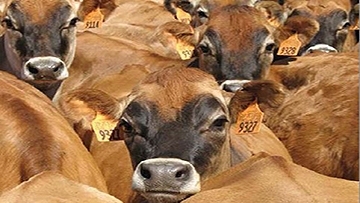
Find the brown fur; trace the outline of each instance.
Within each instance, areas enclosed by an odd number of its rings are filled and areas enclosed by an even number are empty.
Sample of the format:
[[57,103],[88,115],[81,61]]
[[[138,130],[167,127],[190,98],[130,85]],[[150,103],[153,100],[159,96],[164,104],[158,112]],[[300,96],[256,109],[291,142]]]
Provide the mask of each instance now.
[[[225,10],[221,9],[214,10],[211,14],[211,19],[208,26],[213,29],[217,31],[222,38],[226,43],[227,49],[231,50],[248,49],[249,47],[253,47],[250,35],[252,35],[255,31],[255,30],[259,29],[259,25],[266,25],[270,26],[261,12],[251,7],[228,7]],[[233,27],[230,23],[238,25],[242,25],[238,27]],[[237,15],[240,11],[243,15]],[[233,33],[238,33],[236,35]]]
[[260,154],[239,165],[235,166],[216,177],[207,181],[203,185],[203,191],[183,201],[185,203],[201,203],[214,202],[235,203],[240,201],[245,203],[262,202],[291,202],[295,203],[308,202],[340,202],[344,203],[351,202],[357,202],[359,197],[358,191],[359,187],[357,182],[327,177],[290,162],[286,161],[282,157],[271,156]]
[[9,191],[5,192],[0,198],[0,202],[14,203],[19,202],[66,202],[79,203],[88,202],[90,199],[92,203],[121,203],[121,201],[111,196],[96,189],[80,183],[71,180],[58,173],[54,172],[47,171],[38,174]]
[[51,104],[47,98],[34,88],[27,84],[16,79],[8,74],[1,72],[0,77],[0,81],[2,85],[1,95],[6,96],[6,99],[1,100],[1,113],[5,119],[1,119],[3,136],[0,141],[4,147],[1,148],[1,158],[5,161],[1,161],[2,175],[0,191],[5,191],[10,189],[33,176],[43,171],[56,171],[73,180],[79,182],[95,187],[102,191],[106,192],[107,190],[103,177],[93,159],[81,143],[77,135],[65,120]]
[[[266,123],[274,132],[286,146],[293,158],[294,162],[318,172],[326,175],[354,180],[358,180],[358,162],[359,156],[358,135],[359,131],[358,118],[359,115],[358,110],[358,55],[354,53],[342,54],[325,54],[313,55],[299,58],[288,65],[271,67],[276,73],[277,77],[280,81],[287,81],[287,86],[295,87],[290,90],[288,90],[283,105],[276,109],[271,109],[265,110],[266,119]],[[296,77],[292,76],[291,72],[294,72]],[[302,78],[300,84],[298,78]]]
[[[25,0],[13,0],[12,3],[16,5],[17,5],[18,8],[22,8],[21,11],[26,11],[26,13],[22,13],[26,16],[28,16],[27,21],[28,19],[31,23],[38,24],[42,24],[46,22],[47,18],[51,15],[53,11],[52,9],[57,9],[63,6],[58,0],[37,1]],[[73,2],[69,0],[64,0],[67,2],[73,3]]]
[[77,13],[80,20],[84,20],[85,16],[94,10],[98,8],[100,8],[101,13],[104,15],[104,19],[107,19],[108,17],[111,13],[118,5],[116,1],[117,0],[83,0],[80,5]]

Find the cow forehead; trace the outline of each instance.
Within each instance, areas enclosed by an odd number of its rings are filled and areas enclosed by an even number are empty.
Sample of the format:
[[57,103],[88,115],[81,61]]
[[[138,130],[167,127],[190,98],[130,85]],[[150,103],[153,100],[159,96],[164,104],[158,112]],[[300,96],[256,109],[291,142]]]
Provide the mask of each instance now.
[[235,50],[239,49],[239,42],[245,48],[253,44],[253,39],[256,35],[258,33],[270,34],[272,30],[271,30],[269,25],[262,13],[255,9],[251,7],[245,6],[227,6],[219,9],[210,14],[212,16],[209,20],[209,28],[219,34],[223,40],[232,43],[227,43],[227,48],[231,50]]
[[181,110],[185,105],[202,95],[213,95],[225,107],[225,100],[218,85],[213,77],[199,70],[190,68],[186,68],[189,72],[183,70],[181,74],[158,74],[153,78],[146,80],[136,88],[134,92],[137,96],[137,101],[149,101],[158,107],[160,115],[165,119],[175,119],[177,112]]
[[[68,7],[70,11],[70,9],[74,8],[74,2],[71,0],[35,0],[37,1],[29,0],[10,0],[6,3],[8,11],[12,13],[17,12],[21,12],[24,16],[28,16],[26,20],[33,22],[31,23],[40,23],[44,22],[57,12],[60,12],[60,8]],[[71,10],[73,11],[71,12],[75,14],[75,10]]]

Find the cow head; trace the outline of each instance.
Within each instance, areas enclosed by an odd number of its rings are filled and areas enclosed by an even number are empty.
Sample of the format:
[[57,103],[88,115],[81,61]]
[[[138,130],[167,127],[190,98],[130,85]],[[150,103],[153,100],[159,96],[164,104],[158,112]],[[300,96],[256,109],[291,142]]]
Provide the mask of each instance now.
[[73,61],[75,46],[75,39],[76,31],[75,26],[77,19],[71,2],[67,0],[39,0],[35,1],[25,0],[15,0],[7,2],[3,17],[2,24],[6,29],[3,39],[4,46],[7,62],[7,70],[15,75],[19,78],[28,82],[43,91],[45,91],[59,84],[60,81],[68,77],[68,68]]
[[[294,1],[294,2],[285,3],[285,6],[292,10],[288,20],[292,21],[292,18],[301,17],[311,20],[315,21],[319,24],[319,28],[316,32],[307,42],[303,43],[304,46],[300,49],[299,56],[303,53],[309,48],[318,44],[325,44],[334,47],[337,51],[342,51],[343,46],[347,36],[349,29],[351,25],[349,21],[349,8],[340,2],[336,1],[308,1],[310,2],[299,1],[298,3]],[[297,31],[294,28],[293,31]]]
[[246,6],[228,5],[228,6],[217,8],[210,12],[210,16],[202,35],[201,40],[197,47],[197,55],[199,59],[199,68],[214,75],[218,81],[237,79],[244,79],[251,80],[264,78],[273,59],[273,51],[276,46],[274,39],[272,35],[274,28],[270,26],[262,13],[253,7]]
[[119,125],[120,131],[130,152],[133,166],[135,170],[133,178],[133,189],[141,193],[151,202],[176,202],[200,191],[200,180],[206,180],[209,176],[219,173],[230,166],[230,159],[229,138],[227,134],[229,117],[225,101],[217,84],[211,76],[197,69],[175,68],[168,68],[161,71],[151,74],[136,87],[130,97],[132,98],[122,114]]

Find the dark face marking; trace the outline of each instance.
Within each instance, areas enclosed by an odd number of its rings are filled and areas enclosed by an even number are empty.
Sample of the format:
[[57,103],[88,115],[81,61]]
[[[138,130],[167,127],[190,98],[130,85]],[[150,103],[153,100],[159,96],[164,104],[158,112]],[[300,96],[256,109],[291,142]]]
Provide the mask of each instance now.
[[74,43],[75,37],[75,22],[69,22],[69,19],[72,13],[71,6],[67,3],[63,2],[54,8],[50,8],[55,12],[49,12],[50,16],[45,16],[46,19],[38,22],[33,20],[33,16],[38,14],[31,13],[22,8],[20,3],[12,2],[8,8],[6,19],[11,23],[12,27],[8,28],[7,33],[9,36],[11,47],[16,50],[23,62],[28,60],[31,58],[39,56],[54,56],[59,58],[64,61],[67,61],[68,54],[71,54],[71,43]]
[[185,105],[177,114],[175,120],[165,120],[158,112],[159,107],[150,102],[133,101],[126,109],[122,117],[121,126],[120,130],[124,135],[126,144],[130,152],[134,169],[141,161],[152,158],[178,158],[190,162],[201,176],[212,164],[214,157],[219,156],[226,139],[226,129],[228,118],[220,102],[212,96],[208,95],[201,95]]

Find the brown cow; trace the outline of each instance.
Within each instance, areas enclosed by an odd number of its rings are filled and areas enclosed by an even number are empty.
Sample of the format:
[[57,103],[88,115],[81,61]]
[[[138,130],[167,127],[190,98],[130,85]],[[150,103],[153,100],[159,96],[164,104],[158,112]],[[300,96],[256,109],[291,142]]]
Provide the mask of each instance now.
[[77,20],[73,6],[73,2],[69,0],[40,0],[35,2],[30,0],[7,0],[5,6],[5,10],[1,20],[2,24],[6,29],[4,34],[0,38],[0,64],[1,70],[4,70],[33,85],[39,89],[51,98],[54,95],[62,80],[68,77],[68,68],[73,60],[75,48],[75,36],[76,32],[75,27]]
[[[151,164],[171,158],[168,165],[177,164],[180,169],[184,169],[184,174],[180,170],[178,175],[195,179],[189,183],[184,183],[184,188],[180,187],[176,188],[178,183],[171,186],[174,177],[168,176],[169,180],[165,182],[156,189],[149,183],[150,190],[159,190],[159,198],[168,201],[162,194],[169,190],[180,191],[179,195],[171,195],[167,198],[179,200],[199,190],[199,173],[202,181],[214,175],[236,163],[247,159],[254,154],[262,151],[283,156],[287,159],[291,160],[285,149],[276,138],[277,137],[263,125],[260,133],[237,136],[228,132],[230,126],[228,122],[235,124],[236,120],[230,118],[224,97],[215,80],[209,75],[197,69],[175,68],[166,68],[149,75],[132,92],[126,99],[121,100],[120,105],[113,98],[93,89],[86,90],[82,89],[65,94],[60,100],[60,108],[74,126],[81,126],[82,131],[76,130],[84,135],[88,131],[92,132],[90,124],[98,114],[102,114],[111,119],[118,119],[123,114],[119,129],[125,130],[125,141],[132,157],[132,164],[138,174],[141,166],[140,161]],[[92,142],[89,147],[91,152],[99,164],[106,178],[110,176],[108,184],[119,186],[120,181],[130,181],[122,176],[121,171],[115,173],[113,167],[105,166],[113,160],[119,168],[124,169],[120,162],[127,163],[122,142],[108,143],[99,144],[91,134]],[[135,176],[134,185],[137,191],[143,193],[145,189]],[[146,116],[146,123],[142,122],[141,116]],[[132,135],[134,128],[140,134]],[[108,151],[109,155],[104,157],[105,149]],[[185,138],[174,138],[180,134]],[[231,114],[237,114],[238,110],[234,110]],[[117,194],[109,192],[117,197],[118,192],[114,189]],[[161,174],[157,174],[160,178],[164,178]],[[143,111],[143,115],[137,114]],[[151,202],[152,197],[148,197]]]
[[287,162],[282,157],[271,156],[260,154],[243,163],[233,167],[217,176],[207,181],[203,184],[203,191],[185,200],[184,203],[201,203],[214,202],[235,203],[240,202],[244,203],[265,202],[290,202],[295,203],[318,202],[337,202],[342,203],[357,202],[359,197],[358,191],[359,187],[358,182],[328,177],[314,172],[293,163]]
[[[296,61],[289,61],[287,65],[275,65],[271,67],[271,77],[285,86],[287,91],[284,103],[278,108],[267,109],[263,108],[266,117],[265,122],[270,129],[274,131],[279,138],[285,145],[294,159],[294,162],[313,170],[326,175],[354,180],[359,180],[358,168],[359,156],[359,132],[358,79],[358,71],[359,61],[357,53],[336,54],[313,54],[292,59]],[[251,85],[244,84],[244,88],[251,91]]]
[[121,201],[109,195],[87,185],[82,184],[71,180],[66,178],[62,175],[52,171],[46,171],[38,174],[29,179],[11,190],[4,193],[0,197],[0,202],[14,203],[19,202],[64,202],[81,203],[85,202],[98,203],[121,203]]
[[[298,55],[302,54],[309,48],[318,44],[325,44],[334,47],[337,51],[342,52],[344,43],[348,34],[350,25],[349,19],[349,15],[351,7],[350,1],[346,0],[337,1],[319,0],[315,0],[307,1],[303,0],[299,1],[291,0],[293,1],[286,1],[284,4],[285,7],[291,10],[288,20],[294,17],[303,17],[315,20],[319,23],[319,28],[315,35],[307,42],[303,43]],[[294,34],[297,29],[293,29],[290,35]],[[288,27],[289,31],[291,31]]]
[[103,192],[107,192],[107,188],[103,177],[98,167],[91,156],[82,144],[80,139],[68,123],[52,105],[51,101],[35,88],[24,82],[5,72],[0,72],[0,82],[2,87],[0,92],[2,99],[0,102],[0,112],[2,116],[0,120],[0,127],[2,134],[0,141],[2,146],[0,149],[1,158],[0,165],[1,169],[0,188],[0,192],[6,191],[18,185],[22,182],[28,180],[35,175],[44,171],[55,171],[74,181],[89,185],[98,189]]

